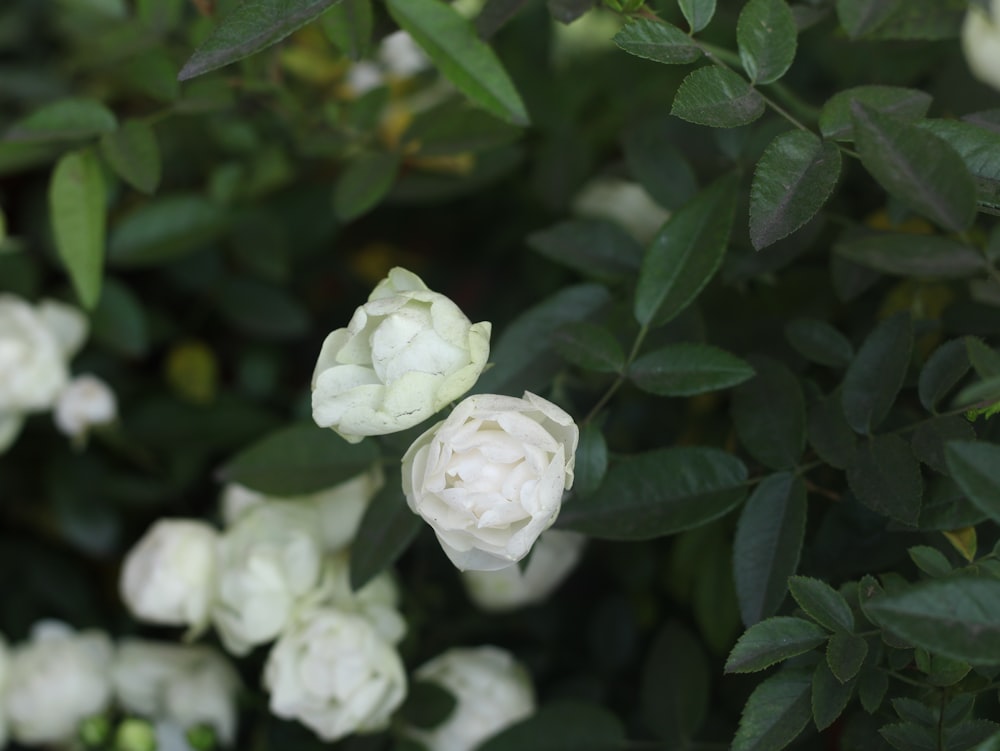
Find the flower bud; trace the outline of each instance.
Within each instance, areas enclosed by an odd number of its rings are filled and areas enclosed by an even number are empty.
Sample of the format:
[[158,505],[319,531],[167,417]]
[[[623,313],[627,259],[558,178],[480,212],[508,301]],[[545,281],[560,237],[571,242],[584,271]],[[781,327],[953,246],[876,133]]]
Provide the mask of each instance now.
[[973,2],[967,11],[962,29],[962,45],[970,69],[975,77],[994,88],[1000,90],[1000,0],[992,0],[989,12]]
[[92,427],[113,422],[117,416],[117,402],[114,394],[103,380],[88,374],[76,377],[61,391],[56,402],[53,415],[56,425],[62,433],[74,438],[83,438]]

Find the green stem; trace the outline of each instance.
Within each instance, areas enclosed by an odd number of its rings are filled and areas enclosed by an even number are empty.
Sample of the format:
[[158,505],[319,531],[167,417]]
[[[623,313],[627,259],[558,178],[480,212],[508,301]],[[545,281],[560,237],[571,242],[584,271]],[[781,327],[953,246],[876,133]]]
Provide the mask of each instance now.
[[880,667],[879,669],[891,677],[904,683],[923,689],[932,688],[928,684],[909,677],[889,668]]
[[623,367],[612,384],[588,413],[581,423],[581,427],[586,426],[610,400],[625,382],[628,369],[637,356],[643,342],[649,331],[649,323],[641,327],[634,341],[630,352]]

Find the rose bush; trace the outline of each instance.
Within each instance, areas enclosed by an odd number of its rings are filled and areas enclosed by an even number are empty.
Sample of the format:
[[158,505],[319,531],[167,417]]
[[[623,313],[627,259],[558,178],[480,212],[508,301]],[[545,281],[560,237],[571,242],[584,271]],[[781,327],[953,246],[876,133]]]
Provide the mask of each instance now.
[[367,436],[398,432],[418,424],[470,390],[485,366],[489,352],[490,322],[472,324],[457,306],[444,295],[429,290],[419,277],[403,268],[395,268],[374,288],[367,303],[356,310],[347,328],[334,330],[324,341],[312,378],[312,414],[318,426],[331,428],[353,443]]
[[563,492],[572,486],[579,431],[571,416],[554,404],[527,391],[522,398],[486,394],[470,396],[461,402],[445,420],[435,425],[414,441],[402,459],[402,487],[410,508],[430,524],[449,559],[461,570],[497,570],[523,559],[537,539],[555,521],[560,509]]

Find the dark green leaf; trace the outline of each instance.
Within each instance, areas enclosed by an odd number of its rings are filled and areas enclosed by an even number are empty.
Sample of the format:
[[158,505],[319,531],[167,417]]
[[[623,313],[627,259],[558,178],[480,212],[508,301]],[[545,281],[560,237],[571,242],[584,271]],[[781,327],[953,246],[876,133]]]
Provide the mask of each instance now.
[[957,384],[969,370],[970,365],[964,340],[957,339],[944,343],[931,354],[920,373],[918,383],[918,392],[921,403],[928,411],[936,412],[936,406]]
[[907,525],[916,525],[920,513],[923,483],[919,465],[906,441],[893,433],[874,437],[858,446],[854,461],[847,471],[848,484],[861,503],[876,512]]
[[947,748],[951,751],[994,751],[1000,747],[1000,725],[989,720],[981,719],[971,719],[945,731],[945,740]]
[[716,0],[677,0],[680,8],[691,29],[692,33],[697,33],[706,27],[714,15],[716,8]]
[[122,267],[156,265],[170,261],[200,249],[224,231],[226,224],[225,211],[199,195],[186,194],[158,198],[130,213],[115,226],[111,234],[108,254],[109,264]]
[[909,363],[913,342],[913,332],[909,316],[903,312],[881,321],[864,341],[857,355],[845,374],[841,396],[844,415],[849,425],[858,433],[865,434],[878,427],[888,414],[902,385]]
[[309,423],[285,428],[269,435],[244,450],[218,471],[219,478],[226,482],[235,482],[267,495],[285,497],[317,492],[347,480],[369,469],[378,458],[376,444],[370,440],[351,445],[334,432]]
[[824,137],[833,140],[852,141],[855,137],[851,110],[853,102],[859,102],[878,112],[912,120],[918,120],[926,114],[932,101],[932,97],[922,90],[899,87],[873,85],[854,87],[838,92],[825,103],[820,113],[819,122],[820,131]]
[[842,714],[854,691],[854,684],[850,682],[842,682],[835,676],[826,662],[820,662],[816,667],[813,675],[811,701],[814,724],[818,730],[822,731],[831,726]]
[[995,521],[1000,521],[1000,475],[996,472],[1000,458],[1000,446],[990,443],[975,441],[956,441],[948,444],[945,451],[946,463],[951,475],[970,501],[979,509]]
[[855,129],[855,140],[864,166],[887,191],[915,211],[926,216],[944,228],[958,232],[969,228],[976,214],[976,186],[971,174],[960,157],[948,143],[924,130],[893,117],[885,115],[854,101],[851,108]]
[[875,29],[892,15],[902,0],[837,0],[836,7],[839,20],[842,26],[850,38],[855,39],[862,36]]
[[57,163],[50,180],[48,197],[51,222],[57,251],[72,280],[77,295],[85,308],[93,310],[100,296],[105,248],[106,194],[99,161],[91,150],[67,153]]
[[847,423],[843,413],[841,396],[839,390],[813,404],[808,413],[807,431],[809,443],[823,461],[838,469],[845,469],[853,462],[857,441],[857,436]]
[[944,531],[960,529],[978,524],[985,520],[988,516],[971,502],[952,478],[940,475],[931,478],[928,482],[922,507],[919,524],[921,530],[934,531]]
[[[372,500],[365,511],[351,547],[350,558],[350,578],[352,589],[356,591],[394,563],[407,549],[422,527],[422,518],[410,511],[398,483],[389,481]],[[369,442],[362,442],[359,446]]]
[[637,18],[629,21],[614,37],[614,42],[622,49],[635,56],[666,64],[685,64],[693,62],[701,57],[702,52],[693,39],[676,27],[664,21],[641,18]]
[[838,330],[826,322],[808,318],[796,318],[785,325],[784,332],[786,339],[795,350],[806,359],[819,364],[839,368],[847,367],[853,358],[854,351],[850,341]]
[[651,539],[702,525],[725,514],[742,501],[746,493],[746,467],[735,457],[715,448],[676,447],[662,449],[627,458],[612,466],[600,487],[591,495],[576,499],[560,513],[559,525],[599,538],[632,540]]
[[797,42],[797,28],[790,8],[784,0],[749,0],[740,12],[737,24],[737,40],[740,59],[744,69],[753,83],[760,84],[771,83],[781,78],[790,67],[795,57]]
[[573,490],[575,495],[581,496],[590,494],[598,488],[607,470],[608,460],[607,446],[601,429],[591,422],[580,431],[580,437],[576,454],[575,475]]
[[416,148],[421,156],[455,155],[466,152],[481,152],[511,143],[522,135],[522,129],[504,122],[481,110],[472,108],[462,100],[453,100],[417,116],[402,138],[407,147]]
[[392,187],[399,170],[400,158],[398,154],[383,152],[374,152],[357,156],[348,163],[347,167],[337,180],[333,197],[334,212],[341,221],[349,221],[367,213],[381,201]]
[[760,94],[742,77],[730,70],[713,66],[706,66],[693,71],[685,77],[674,98],[671,114],[692,123],[718,128],[731,128],[751,123],[763,115],[766,105]]
[[92,335],[95,340],[120,356],[127,358],[135,358],[143,356],[149,348],[149,337],[145,308],[128,287],[110,277],[104,279],[102,292],[97,307],[92,313],[90,322]]
[[477,747],[476,751],[613,751],[625,745],[625,731],[617,717],[601,706],[579,702],[556,702],[543,706],[527,719],[507,728]]
[[951,573],[952,567],[945,556],[938,549],[925,545],[909,547],[907,553],[916,566],[922,571],[933,577],[940,577]]
[[662,324],[672,320],[693,301],[718,270],[726,250],[735,207],[736,183],[733,178],[723,178],[699,193],[672,216],[650,245],[643,259],[638,281],[634,310],[636,318],[642,325]]
[[833,247],[836,253],[853,262],[888,274],[927,278],[965,278],[982,274],[986,265],[982,257],[974,248],[958,240],[944,236],[876,233],[839,242]]
[[798,379],[781,363],[766,357],[754,356],[749,359],[757,375],[734,390],[731,408],[736,430],[742,444],[757,461],[772,469],[786,469],[796,465],[805,447],[806,427],[805,400]]
[[663,136],[668,121],[664,118],[645,119],[630,127],[625,131],[622,142],[626,162],[630,172],[656,201],[664,207],[672,210],[680,207],[697,192],[697,179],[690,165],[676,145]]
[[874,713],[880,707],[888,688],[889,679],[886,672],[873,667],[862,672],[858,680],[858,696],[862,706],[869,714]]
[[1000,353],[988,346],[980,339],[976,337],[966,337],[965,341],[969,360],[977,375],[984,379],[994,378],[1000,376]]
[[161,173],[161,158],[158,144],[152,128],[140,120],[129,120],[124,123],[120,129],[103,137],[100,142],[101,153],[109,164],[121,178],[137,189],[148,194],[154,193],[160,181]]
[[866,35],[871,39],[926,40],[952,40],[960,35],[962,21],[968,4],[960,0],[898,0],[894,5],[894,10],[887,19]]
[[[841,172],[841,158],[839,149],[830,142],[822,141],[811,133],[795,130],[779,134],[767,148],[757,164],[751,187],[750,214],[750,236],[755,249],[760,250],[789,235],[806,224],[826,202],[832,193]],[[773,1],[783,5],[782,0]]]
[[353,60],[360,60],[366,53],[370,45],[374,22],[374,14],[371,0],[342,0],[321,16],[321,25],[326,35],[345,55]]
[[114,131],[117,127],[117,121],[113,113],[97,101],[90,99],[63,99],[47,105],[13,124],[5,134],[5,140],[38,142],[69,141],[90,138]]
[[952,146],[960,156],[975,179],[977,187],[977,194],[980,205],[995,213],[1000,205],[1000,134],[975,125],[971,123],[954,120],[924,120],[920,125]]
[[951,475],[946,463],[945,446],[952,441],[974,441],[976,437],[975,431],[969,421],[960,416],[948,416],[922,422],[911,438],[911,448],[917,459],[941,474]]
[[486,0],[481,11],[475,20],[476,29],[481,38],[487,39],[491,37],[518,13],[530,0]]
[[641,246],[617,224],[601,219],[580,219],[562,222],[528,236],[527,243],[534,250],[549,259],[600,280],[614,281],[633,277],[640,267],[643,251]]
[[793,576],[788,579],[789,590],[800,607],[812,618],[825,628],[835,632],[851,632],[854,627],[854,621],[850,606],[841,594],[821,580],[803,576]]
[[661,396],[688,396],[728,388],[743,382],[754,375],[754,370],[746,361],[723,350],[704,344],[682,343],[667,346],[638,358],[629,368],[629,378],[642,390]]
[[279,339],[293,338],[307,332],[309,327],[308,315],[303,305],[284,289],[255,279],[243,278],[230,278],[221,283],[213,292],[214,301],[219,310],[235,327],[248,333],[262,338]]
[[929,729],[911,722],[888,724],[879,729],[879,734],[892,746],[900,751],[937,751],[940,747],[934,739]]
[[319,16],[339,0],[244,0],[229,13],[198,48],[180,71],[178,79],[182,81],[187,80],[237,61],[277,43]]
[[932,685],[942,687],[953,686],[963,679],[971,670],[971,666],[968,662],[932,653],[928,650],[923,648],[917,648],[914,653],[914,659],[916,666],[926,677],[926,681]]
[[750,696],[744,707],[739,726],[732,745],[732,751],[779,751],[793,741],[805,727],[811,718],[811,674],[807,671],[789,671],[779,672],[759,684]]
[[553,19],[563,24],[569,24],[582,16],[587,12],[594,8],[596,0],[547,0],[547,5],[549,12]]
[[829,640],[826,653],[827,663],[834,676],[842,683],[846,682],[857,676],[868,653],[868,644],[862,637],[842,632],[833,634]]
[[805,653],[826,642],[830,635],[815,624],[800,618],[785,616],[778,616],[761,621],[750,627],[739,639],[728,656],[725,667],[725,673],[745,673],[761,671],[779,662]]
[[1000,665],[1000,580],[989,577],[979,578],[952,576],[944,578],[922,581],[898,592],[890,592],[870,602],[867,607],[878,619],[880,623],[910,642],[936,654],[977,665]]
[[530,120],[520,96],[492,49],[479,39],[472,24],[449,5],[438,0],[387,0],[387,7],[394,20],[421,46],[446,78],[475,103],[499,117],[519,125],[527,125]]
[[670,620],[659,631],[643,667],[640,697],[642,716],[645,723],[662,740],[679,745],[696,733],[703,724],[708,709],[711,680],[711,671],[700,641],[675,620]]
[[771,475],[763,479],[747,501],[741,513],[733,542],[734,578],[743,624],[750,626],[776,613],[787,595],[787,578],[796,572],[804,539],[807,514],[807,496],[803,479],[786,472]]
[[436,683],[417,680],[409,685],[405,701],[400,707],[397,716],[406,723],[417,728],[426,729],[434,728],[447,720],[454,710],[457,703],[456,697],[449,691]]
[[567,361],[584,369],[600,372],[621,372],[625,364],[625,355],[616,338],[605,328],[586,322],[572,322],[566,324],[553,333],[552,342],[555,348]]

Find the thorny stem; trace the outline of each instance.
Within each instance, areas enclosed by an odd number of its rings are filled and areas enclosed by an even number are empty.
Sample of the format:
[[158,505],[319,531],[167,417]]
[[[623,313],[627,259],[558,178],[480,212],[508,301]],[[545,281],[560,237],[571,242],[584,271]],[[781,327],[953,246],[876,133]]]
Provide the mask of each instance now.
[[625,363],[615,380],[591,409],[580,424],[585,427],[600,411],[609,401],[623,384],[629,367],[634,361],[649,330],[649,323],[642,326],[637,334]]

